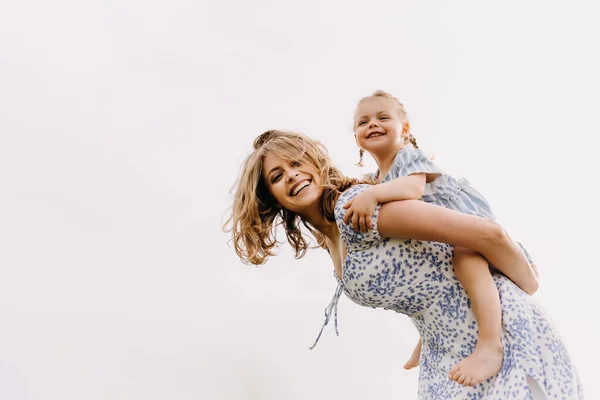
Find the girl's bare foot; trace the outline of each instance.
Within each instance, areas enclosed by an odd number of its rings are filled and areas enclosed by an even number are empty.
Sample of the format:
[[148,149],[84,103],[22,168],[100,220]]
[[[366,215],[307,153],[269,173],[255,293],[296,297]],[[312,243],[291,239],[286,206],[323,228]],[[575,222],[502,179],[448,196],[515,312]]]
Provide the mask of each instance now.
[[410,357],[404,365],[404,368],[408,370],[416,367],[419,365],[422,343],[420,339],[418,343],[415,347]]
[[498,373],[502,365],[503,357],[503,351],[501,343],[486,343],[479,341],[476,346],[475,351],[468,357],[455,365],[450,371],[448,377],[462,385],[467,386],[474,386],[488,379]]

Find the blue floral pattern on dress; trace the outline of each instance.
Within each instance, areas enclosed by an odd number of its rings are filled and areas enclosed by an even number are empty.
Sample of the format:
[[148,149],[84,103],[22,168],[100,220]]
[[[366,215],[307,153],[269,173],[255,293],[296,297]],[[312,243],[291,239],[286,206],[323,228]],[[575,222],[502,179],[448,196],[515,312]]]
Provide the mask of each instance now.
[[490,399],[534,399],[529,382],[534,381],[545,393],[548,399],[583,399],[583,392],[573,363],[553,323],[537,303],[502,274],[493,274],[500,296],[502,306],[504,359],[501,369],[497,375],[473,387],[465,387],[449,379],[447,374],[455,364],[472,353],[477,342],[478,330],[468,297],[452,271],[453,247],[449,244],[380,237],[377,228],[379,206],[373,216],[373,229],[366,233],[359,233],[343,222],[345,211],[344,204],[369,186],[356,185],[344,192],[336,203],[335,218],[348,254],[344,264],[341,285],[346,296],[361,306],[389,309],[409,316],[422,337],[422,347],[418,391],[418,398],[423,400]]

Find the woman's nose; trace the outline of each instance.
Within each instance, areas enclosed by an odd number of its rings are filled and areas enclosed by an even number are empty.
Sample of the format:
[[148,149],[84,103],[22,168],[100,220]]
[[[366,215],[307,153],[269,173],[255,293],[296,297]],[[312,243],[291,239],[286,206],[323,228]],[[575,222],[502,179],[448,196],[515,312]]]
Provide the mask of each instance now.
[[291,182],[295,180],[296,180],[297,176],[299,175],[298,172],[294,171],[291,171],[288,176],[288,181]]

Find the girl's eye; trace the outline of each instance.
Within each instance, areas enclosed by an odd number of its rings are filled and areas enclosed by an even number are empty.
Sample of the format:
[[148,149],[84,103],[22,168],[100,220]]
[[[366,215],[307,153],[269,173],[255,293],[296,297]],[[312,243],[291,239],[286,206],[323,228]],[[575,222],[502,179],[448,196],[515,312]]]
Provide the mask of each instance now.
[[385,116],[383,116],[379,119],[383,119],[381,120],[385,119],[389,119],[389,117]]
[[358,126],[362,126],[362,125],[366,124],[366,121],[362,121],[358,123]]

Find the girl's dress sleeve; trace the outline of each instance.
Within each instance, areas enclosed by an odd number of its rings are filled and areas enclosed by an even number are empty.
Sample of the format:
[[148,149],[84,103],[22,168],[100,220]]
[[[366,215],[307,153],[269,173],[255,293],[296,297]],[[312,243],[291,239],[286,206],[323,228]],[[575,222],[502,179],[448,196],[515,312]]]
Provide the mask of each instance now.
[[407,147],[397,153],[393,167],[396,171],[397,176],[408,176],[417,173],[426,173],[428,182],[443,174],[443,171],[434,164],[425,154],[422,150],[409,147]]

